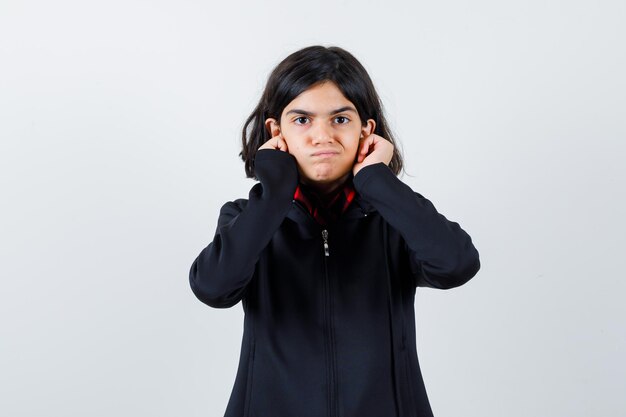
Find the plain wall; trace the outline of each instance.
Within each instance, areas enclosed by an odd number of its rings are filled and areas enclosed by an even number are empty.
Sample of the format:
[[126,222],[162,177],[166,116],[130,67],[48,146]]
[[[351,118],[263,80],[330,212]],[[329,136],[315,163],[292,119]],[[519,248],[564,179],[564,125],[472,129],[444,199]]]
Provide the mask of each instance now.
[[187,282],[191,263],[214,235],[219,208],[227,201],[247,196],[255,181],[246,178],[239,155],[242,124],[256,104],[271,69],[288,54],[309,44],[338,45],[352,52],[368,70],[382,98],[390,124],[402,144],[408,174],[400,179],[432,201],[439,211],[468,231],[480,253],[482,268],[471,282],[452,290],[418,289],[416,304],[418,354],[435,416],[554,417],[623,416],[626,409],[625,246],[626,30],[624,1],[446,1],[440,2],[356,1],[280,2],[136,1],[79,2],[3,1],[0,5],[0,286],[0,416],[222,416],[235,379],[243,329],[242,303],[228,309],[213,309],[196,300]]

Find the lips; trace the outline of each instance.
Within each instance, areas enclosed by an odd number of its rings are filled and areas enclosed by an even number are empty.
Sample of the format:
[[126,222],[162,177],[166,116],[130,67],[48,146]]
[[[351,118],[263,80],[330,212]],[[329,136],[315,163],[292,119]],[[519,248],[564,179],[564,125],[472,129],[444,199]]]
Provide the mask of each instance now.
[[322,150],[315,152],[312,156],[324,157],[328,157],[333,156],[338,154],[338,152],[334,150]]

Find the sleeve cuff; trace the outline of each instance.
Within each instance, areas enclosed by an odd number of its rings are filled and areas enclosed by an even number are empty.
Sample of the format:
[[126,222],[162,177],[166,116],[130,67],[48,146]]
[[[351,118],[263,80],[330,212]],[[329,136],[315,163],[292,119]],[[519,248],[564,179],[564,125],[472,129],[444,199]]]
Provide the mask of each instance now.
[[366,166],[357,172],[356,176],[354,176],[353,181],[354,186],[357,191],[363,189],[372,177],[382,175],[391,176],[397,178],[396,176],[386,164],[382,162],[379,162],[374,164]]

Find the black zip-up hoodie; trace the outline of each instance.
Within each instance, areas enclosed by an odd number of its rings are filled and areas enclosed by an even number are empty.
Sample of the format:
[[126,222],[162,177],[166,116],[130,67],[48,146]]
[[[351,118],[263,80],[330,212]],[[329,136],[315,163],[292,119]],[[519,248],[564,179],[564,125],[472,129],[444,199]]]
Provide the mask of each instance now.
[[248,198],[227,202],[221,209],[214,239],[193,262],[189,276],[191,288],[199,300],[214,308],[230,308],[241,300],[245,314],[239,367],[224,417],[433,417],[417,358],[414,304],[416,286],[444,289],[460,286],[472,278],[480,268],[479,254],[470,237],[459,225],[439,214],[431,202],[405,184],[383,163],[366,166],[353,177],[353,184],[357,194],[348,208],[335,223],[322,227],[293,197],[299,176],[294,156],[280,150],[262,149],[256,153],[255,173],[260,182],[251,187]]

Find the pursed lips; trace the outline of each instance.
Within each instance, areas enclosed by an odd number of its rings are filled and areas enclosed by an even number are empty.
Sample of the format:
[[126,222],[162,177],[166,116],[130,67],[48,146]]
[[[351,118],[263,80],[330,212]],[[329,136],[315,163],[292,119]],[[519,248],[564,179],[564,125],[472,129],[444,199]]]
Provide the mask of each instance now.
[[312,156],[318,156],[325,157],[332,156],[338,154],[338,152],[333,150],[324,150],[320,151],[314,152]]

